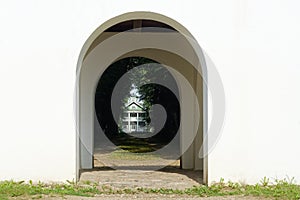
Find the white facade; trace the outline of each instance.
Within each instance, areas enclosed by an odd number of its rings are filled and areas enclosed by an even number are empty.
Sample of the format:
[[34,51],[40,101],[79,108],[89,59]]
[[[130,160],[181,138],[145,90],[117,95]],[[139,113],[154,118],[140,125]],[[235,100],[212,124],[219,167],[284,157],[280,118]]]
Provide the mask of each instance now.
[[147,112],[144,110],[143,105],[139,102],[137,97],[130,97],[127,104],[126,104],[123,112],[122,121],[122,126],[121,124],[122,129],[125,133],[138,132],[146,132],[147,130],[147,128],[145,120]]
[[[60,1],[56,0],[41,2],[32,0],[24,1],[1,1],[0,14],[0,54],[1,58],[0,87],[1,94],[0,107],[1,132],[0,153],[1,162],[0,169],[0,179],[55,181],[71,180],[76,178],[76,136],[78,131],[76,127],[75,98],[76,67],[85,42],[98,27],[108,20],[125,13],[139,11],[159,13],[176,21],[188,30],[215,64],[223,82],[226,98],[226,117],[221,136],[208,157],[207,164],[208,182],[217,181],[222,177],[226,180],[254,183],[259,181],[262,177],[279,178],[294,177],[299,183],[300,179],[299,143],[300,139],[300,61],[299,57],[300,47],[300,3],[295,0],[279,1],[271,0],[261,1],[257,0],[245,1],[234,0],[222,1],[191,1],[169,0],[157,2],[149,1],[87,1]],[[208,106],[208,116],[212,116],[213,110]],[[210,71],[208,71],[208,82],[210,79]]]

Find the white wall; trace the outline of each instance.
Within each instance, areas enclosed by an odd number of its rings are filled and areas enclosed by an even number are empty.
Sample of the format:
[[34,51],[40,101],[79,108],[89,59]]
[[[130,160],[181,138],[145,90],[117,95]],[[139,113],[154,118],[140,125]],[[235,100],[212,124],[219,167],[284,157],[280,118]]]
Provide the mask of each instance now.
[[0,102],[0,138],[0,179],[29,179],[47,181],[55,181],[75,178],[75,119],[73,102],[77,59],[84,42],[97,27],[107,20],[120,14],[133,11],[150,11],[160,13],[172,18],[182,24],[195,36],[199,43],[215,63],[220,73],[225,89],[227,108],[226,119],[222,135],[215,148],[209,156],[209,181],[218,180],[222,177],[235,181],[257,182],[264,176],[275,177],[295,176],[300,182],[300,163],[297,158],[300,153],[297,143],[300,139],[300,96],[299,92],[300,80],[300,62],[298,58],[300,45],[300,17],[298,1],[252,0],[205,1],[179,0],[160,1],[159,5],[151,1],[97,1],[70,0],[62,1],[56,0],[44,2],[35,0],[21,1],[1,1],[0,14],[0,53],[1,57],[0,86],[1,95]]
[[223,79],[227,101],[227,108],[226,120],[222,137],[210,157],[210,176],[212,180],[222,177],[230,180],[253,183],[258,181],[265,176],[272,178],[295,178],[300,182],[300,162],[298,158],[300,154],[300,149],[298,143],[300,139],[300,89],[300,63],[299,59],[300,45],[300,13],[296,11],[300,8],[299,1],[249,1],[242,6],[240,20],[233,26],[233,31],[227,47],[231,52],[220,55],[221,51],[227,52],[221,47],[211,47],[208,53],[216,63]]

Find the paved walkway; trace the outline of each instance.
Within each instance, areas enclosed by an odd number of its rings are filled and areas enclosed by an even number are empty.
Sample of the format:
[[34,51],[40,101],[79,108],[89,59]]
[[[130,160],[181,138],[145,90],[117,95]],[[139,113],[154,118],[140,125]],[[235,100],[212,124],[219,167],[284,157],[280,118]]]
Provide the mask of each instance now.
[[[199,185],[203,183],[202,176],[202,171],[186,170],[180,169],[180,161],[146,154],[134,154],[123,151],[117,150],[109,152],[104,152],[96,149],[94,156],[94,169],[85,171],[81,174],[80,181],[82,182],[89,181],[98,183],[100,185],[108,186],[115,189],[120,189],[129,188],[133,189],[138,187],[149,188],[160,188],[183,189]],[[158,170],[149,170],[149,168],[160,169]],[[165,167],[164,166],[169,164],[169,166]]]
[[[203,182],[202,175],[202,171],[186,170],[179,169],[179,161],[173,160],[168,166],[158,170],[145,170],[143,167],[156,166],[170,162],[171,159],[152,156],[126,154],[126,152],[113,150],[109,152],[105,152],[98,150],[93,157],[95,158],[94,163],[95,168],[91,170],[87,170],[81,173],[80,182],[84,184],[87,181],[99,184],[98,188],[102,190],[102,186],[114,189],[121,189],[128,188],[132,189],[139,188],[152,188],[156,189],[158,188],[183,189],[201,185]],[[130,195],[124,194],[97,195],[96,197],[77,197],[73,196],[65,197],[45,197],[42,199],[53,200],[63,199],[72,200],[103,200],[101,199],[115,200],[119,199],[130,200],[134,199],[155,200],[174,199],[179,200],[183,199],[187,200],[191,199],[216,200],[252,200],[265,199],[260,197],[239,196],[217,197],[211,197],[203,198],[195,196],[181,195],[174,195],[152,194],[139,193]],[[118,170],[112,169],[117,168]]]
[[183,189],[192,187],[200,185],[202,182],[202,171],[184,170],[174,167],[170,166],[158,171],[129,170],[113,170],[106,168],[97,168],[93,170],[82,172],[80,180],[81,182],[90,181],[95,182],[102,186],[102,185],[117,189],[131,188],[132,189],[140,187],[145,188],[162,188]]

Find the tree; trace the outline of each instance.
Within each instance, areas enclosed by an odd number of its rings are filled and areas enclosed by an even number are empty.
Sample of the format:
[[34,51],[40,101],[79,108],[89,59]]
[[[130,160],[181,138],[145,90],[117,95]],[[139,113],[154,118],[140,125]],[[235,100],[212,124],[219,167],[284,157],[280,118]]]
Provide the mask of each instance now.
[[[115,121],[112,114],[111,105],[112,92],[118,81],[125,73],[129,73],[129,81],[122,85],[122,90],[124,95],[123,100],[123,106],[130,94],[130,91],[137,86],[138,93],[140,100],[144,101],[145,110],[149,112],[153,104],[161,104],[166,109],[167,115],[167,120],[165,125],[161,132],[152,138],[168,141],[174,137],[179,127],[179,116],[180,109],[178,100],[176,96],[179,93],[175,94],[168,88],[159,84],[155,84],[159,81],[164,80],[174,83],[177,88],[176,82],[171,74],[165,67],[158,65],[158,62],[144,57],[129,57],[120,60],[110,65],[103,74],[100,79],[96,90],[95,99],[95,106],[97,118],[101,127],[109,138],[113,138],[118,131],[118,122]],[[139,70],[132,70],[133,68],[143,65],[143,68],[136,68]],[[150,123],[150,118],[148,118],[146,122]]]

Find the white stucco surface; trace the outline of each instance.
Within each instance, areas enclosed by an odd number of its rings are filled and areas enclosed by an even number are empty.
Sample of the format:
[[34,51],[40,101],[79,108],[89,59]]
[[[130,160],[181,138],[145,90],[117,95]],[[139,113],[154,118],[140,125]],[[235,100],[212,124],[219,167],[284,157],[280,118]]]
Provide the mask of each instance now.
[[[208,158],[208,181],[217,181],[222,177],[228,180],[252,183],[257,182],[263,177],[277,178],[294,177],[300,182],[300,149],[298,145],[300,138],[300,61],[299,57],[300,47],[300,3],[295,0],[280,1],[276,0],[261,1],[257,0],[245,1],[238,0],[216,1],[169,0],[156,2],[152,1],[111,1],[107,0],[77,1],[66,0],[38,1],[33,0],[23,1],[11,0],[13,1],[1,1],[0,12],[0,89],[1,93],[0,104],[0,179],[55,181],[71,180],[75,178],[76,155],[75,140],[76,136],[74,96],[77,60],[84,43],[94,30],[107,20],[123,13],[137,11],[150,11],[165,15],[175,20],[187,28],[216,65],[224,84],[226,99],[226,118],[221,137]],[[209,110],[208,114],[212,117],[213,111]]]

